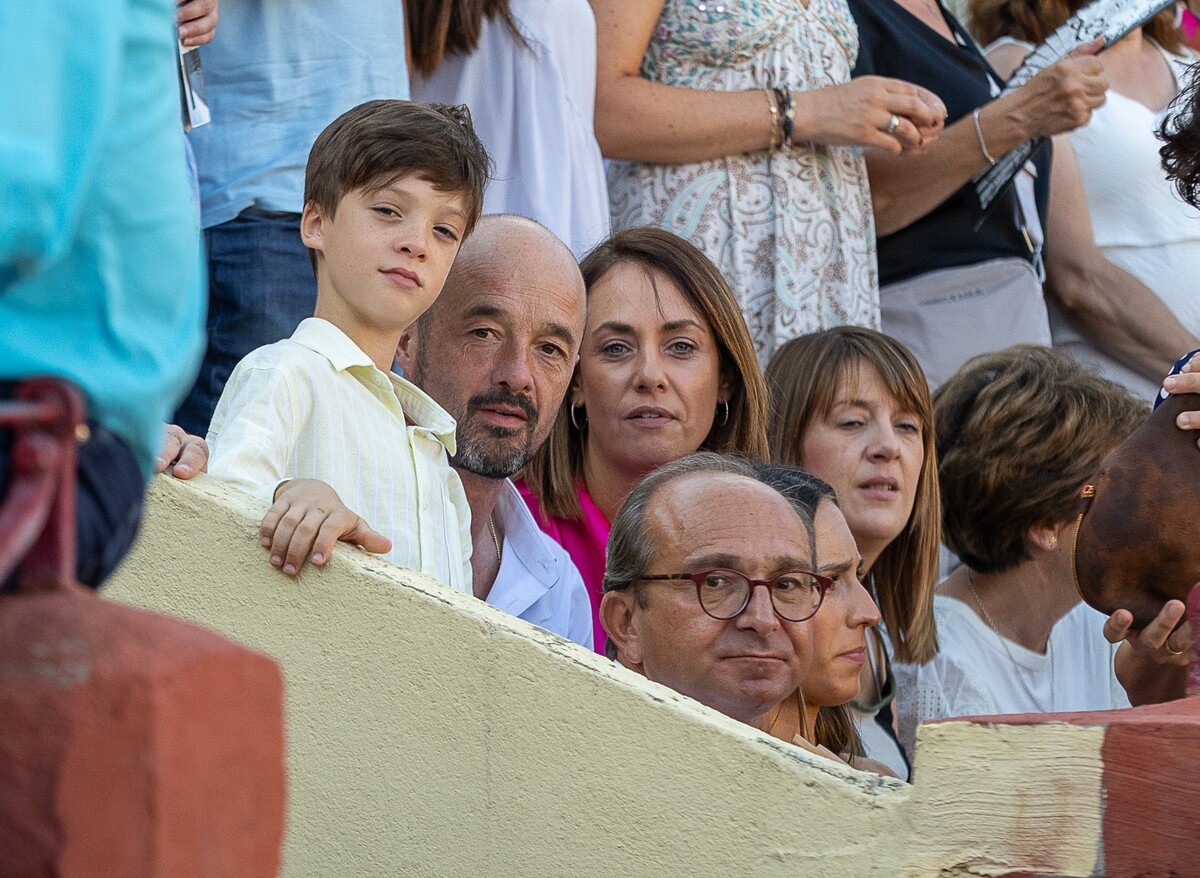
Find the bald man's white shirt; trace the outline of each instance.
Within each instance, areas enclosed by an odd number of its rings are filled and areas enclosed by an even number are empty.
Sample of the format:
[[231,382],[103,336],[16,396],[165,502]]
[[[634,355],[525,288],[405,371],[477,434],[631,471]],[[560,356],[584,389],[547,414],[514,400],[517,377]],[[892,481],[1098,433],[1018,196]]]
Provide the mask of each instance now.
[[580,573],[563,549],[542,532],[516,487],[507,479],[493,512],[504,533],[501,567],[487,599],[488,604],[592,650],[593,632],[590,601]]
[[211,452],[209,473],[271,504],[276,487],[285,479],[316,478],[332,486],[346,506],[394,544],[385,560],[426,574],[460,592],[472,594],[470,511],[461,481],[447,460],[454,450],[455,420],[419,388],[397,375],[382,372],[348,336],[327,320],[307,318],[290,338],[255,350],[237,365],[218,403],[207,438]]

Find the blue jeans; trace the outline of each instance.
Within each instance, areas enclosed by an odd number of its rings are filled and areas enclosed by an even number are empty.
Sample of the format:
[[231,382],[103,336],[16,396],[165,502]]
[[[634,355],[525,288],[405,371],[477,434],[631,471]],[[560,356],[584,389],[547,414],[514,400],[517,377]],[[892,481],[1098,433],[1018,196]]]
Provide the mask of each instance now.
[[[142,510],[145,483],[136,459],[126,443],[96,421],[89,419],[90,438],[77,447],[76,529],[76,575],[79,581],[94,588],[112,573],[132,545],[137,533]],[[0,504],[8,491],[8,457],[11,444],[11,433],[0,429]],[[15,572],[0,584],[0,592],[13,591],[19,574]],[[13,386],[11,382],[0,382],[0,398],[9,398]]]
[[195,385],[175,414],[175,422],[192,434],[204,436],[225,383],[238,362],[256,348],[290,337],[301,320],[314,315],[317,290],[308,252],[299,235],[299,214],[267,212],[249,208],[231,221],[204,230],[209,280],[208,338],[207,349]]

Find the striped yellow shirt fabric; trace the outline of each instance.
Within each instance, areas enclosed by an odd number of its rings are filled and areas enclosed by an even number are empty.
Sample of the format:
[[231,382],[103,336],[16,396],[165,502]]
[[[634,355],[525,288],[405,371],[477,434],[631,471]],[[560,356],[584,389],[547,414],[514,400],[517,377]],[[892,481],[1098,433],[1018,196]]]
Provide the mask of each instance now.
[[463,593],[471,594],[470,512],[460,479],[447,460],[454,451],[455,420],[426,394],[400,376],[380,371],[360,348],[334,324],[319,318],[305,319],[289,339],[257,349],[238,364],[230,378],[215,411],[207,439],[211,450],[210,473],[269,503],[279,483],[292,478],[320,479],[333,487],[347,506],[394,543],[386,559],[400,566],[418,570]]

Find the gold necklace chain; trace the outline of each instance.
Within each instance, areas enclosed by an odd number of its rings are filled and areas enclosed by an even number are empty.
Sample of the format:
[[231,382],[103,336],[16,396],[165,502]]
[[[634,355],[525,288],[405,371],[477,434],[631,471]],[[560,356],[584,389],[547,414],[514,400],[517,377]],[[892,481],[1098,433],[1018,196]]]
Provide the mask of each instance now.
[[494,514],[489,514],[488,522],[490,533],[492,537],[496,552],[498,565],[502,560],[501,544],[498,537],[494,522]]
[[[985,621],[998,638],[1006,655],[1015,667],[1020,667],[1008,645],[1008,639],[1001,634],[991,615],[984,605],[976,588],[972,569],[964,563],[968,588]],[[1047,634],[1046,653],[1049,661],[1050,683],[1050,706],[1041,710],[1048,711],[1055,711],[1055,680],[1054,657],[1049,635]]]

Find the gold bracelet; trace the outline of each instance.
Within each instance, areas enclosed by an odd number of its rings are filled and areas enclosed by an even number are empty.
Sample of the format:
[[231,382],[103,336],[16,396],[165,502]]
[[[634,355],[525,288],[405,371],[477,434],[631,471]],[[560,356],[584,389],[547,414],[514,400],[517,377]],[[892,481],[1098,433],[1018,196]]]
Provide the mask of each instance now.
[[987,147],[981,127],[980,120],[980,108],[976,108],[972,115],[975,129],[982,154],[989,163],[990,166],[995,166],[998,160],[991,155]]
[[780,146],[782,137],[781,129],[779,123],[779,110],[775,96],[772,90],[767,88],[760,89],[767,98],[770,117],[770,130],[771,132],[768,150],[772,151],[776,149]]

